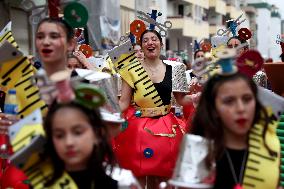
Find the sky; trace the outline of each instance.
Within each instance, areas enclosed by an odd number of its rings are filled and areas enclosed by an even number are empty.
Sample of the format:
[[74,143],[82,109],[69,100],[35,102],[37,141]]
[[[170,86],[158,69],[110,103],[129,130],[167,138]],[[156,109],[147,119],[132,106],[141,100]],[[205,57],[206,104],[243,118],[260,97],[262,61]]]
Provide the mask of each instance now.
[[283,20],[284,18],[284,0],[268,0],[266,1],[270,4],[274,4],[280,9],[280,13]]

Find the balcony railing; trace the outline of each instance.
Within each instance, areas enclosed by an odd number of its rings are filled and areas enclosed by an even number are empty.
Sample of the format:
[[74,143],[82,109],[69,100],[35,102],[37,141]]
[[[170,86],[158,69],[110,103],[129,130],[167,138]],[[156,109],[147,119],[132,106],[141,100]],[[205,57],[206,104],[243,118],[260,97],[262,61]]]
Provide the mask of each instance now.
[[209,23],[204,21],[200,20],[193,19],[189,17],[177,17],[173,16],[175,17],[168,17],[168,20],[172,22],[172,28],[170,29],[181,29],[184,36],[190,37],[203,38],[208,38],[209,36]]
[[208,9],[209,7],[209,0],[182,0],[185,2],[193,4],[193,5],[197,5],[203,8]]
[[214,7],[216,12],[223,15],[226,15],[226,2],[222,0],[210,0],[209,2],[209,6],[212,7]]
[[236,18],[240,16],[243,12],[242,10],[237,8],[233,6],[228,6],[227,4],[227,13],[230,14],[230,17],[235,19]]

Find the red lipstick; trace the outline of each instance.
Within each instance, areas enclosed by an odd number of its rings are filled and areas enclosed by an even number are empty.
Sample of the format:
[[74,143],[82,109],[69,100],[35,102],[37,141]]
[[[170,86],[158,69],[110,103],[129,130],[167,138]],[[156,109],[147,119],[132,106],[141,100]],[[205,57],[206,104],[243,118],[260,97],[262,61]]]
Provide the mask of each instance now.
[[72,157],[76,156],[77,153],[75,151],[71,150],[70,150],[65,153],[68,157]]
[[247,121],[248,120],[244,118],[240,118],[235,121],[237,122],[239,126],[241,126],[245,125],[245,124]]

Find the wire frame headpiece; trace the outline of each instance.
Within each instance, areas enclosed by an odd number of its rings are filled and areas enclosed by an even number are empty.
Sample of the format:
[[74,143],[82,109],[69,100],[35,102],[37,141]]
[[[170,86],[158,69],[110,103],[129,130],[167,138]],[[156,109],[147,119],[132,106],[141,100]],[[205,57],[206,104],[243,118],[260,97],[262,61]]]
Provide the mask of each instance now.
[[138,16],[136,17],[140,18],[135,20],[130,24],[130,33],[126,35],[128,36],[123,36],[121,37],[121,41],[126,41],[129,37],[130,39],[132,44],[136,43],[139,44],[141,43],[141,39],[140,38],[142,33],[147,29],[146,24],[149,24],[149,30],[155,30],[157,27],[160,34],[162,38],[167,36],[167,30],[171,28],[172,27],[172,23],[170,21],[166,21],[163,23],[157,22],[157,18],[162,15],[162,13],[157,11],[158,10],[152,10],[151,13],[145,13],[142,11],[137,11]]

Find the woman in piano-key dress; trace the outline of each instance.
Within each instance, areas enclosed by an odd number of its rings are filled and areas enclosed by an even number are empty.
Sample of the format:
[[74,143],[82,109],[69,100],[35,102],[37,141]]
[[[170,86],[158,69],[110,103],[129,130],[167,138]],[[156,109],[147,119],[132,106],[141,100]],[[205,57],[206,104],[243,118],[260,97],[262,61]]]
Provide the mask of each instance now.
[[[162,39],[159,33],[154,30],[145,30],[141,35],[141,46],[144,53],[144,60],[137,67],[133,66],[137,73],[136,81],[134,81],[134,88],[131,88],[127,81],[123,80],[122,87],[122,95],[119,102],[122,111],[127,121],[123,124],[121,133],[114,139],[114,151],[121,167],[132,170],[134,174],[139,180],[142,187],[147,184],[147,188],[157,188],[160,182],[165,181],[171,177],[174,169],[180,143],[183,135],[187,129],[184,122],[178,120],[170,110],[171,106],[172,80],[172,66],[166,64],[159,58],[161,50],[163,46]],[[174,93],[178,103],[182,105],[191,103],[191,96],[180,93]]]
[[279,184],[280,144],[276,134],[277,122],[272,119],[270,115],[261,104],[257,97],[257,88],[255,83],[248,77],[239,73],[229,74],[225,75],[216,74],[205,84],[191,127],[191,134],[200,135],[213,142],[213,147],[209,148],[209,152],[206,159],[209,167],[212,162],[216,162],[216,175],[214,189],[239,189],[243,188],[248,189],[253,188],[266,189],[264,188],[276,189]]

